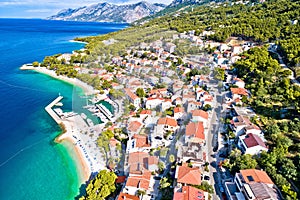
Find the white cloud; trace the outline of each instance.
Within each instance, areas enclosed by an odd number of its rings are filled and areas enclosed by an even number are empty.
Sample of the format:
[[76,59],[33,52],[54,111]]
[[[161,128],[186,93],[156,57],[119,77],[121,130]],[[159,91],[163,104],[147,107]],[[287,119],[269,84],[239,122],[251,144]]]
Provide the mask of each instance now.
[[30,10],[25,10],[25,12],[30,13],[48,13],[53,12],[53,9],[28,9]]
[[3,1],[5,2],[0,2],[0,6],[15,6],[22,5],[26,5],[30,2],[18,1]]

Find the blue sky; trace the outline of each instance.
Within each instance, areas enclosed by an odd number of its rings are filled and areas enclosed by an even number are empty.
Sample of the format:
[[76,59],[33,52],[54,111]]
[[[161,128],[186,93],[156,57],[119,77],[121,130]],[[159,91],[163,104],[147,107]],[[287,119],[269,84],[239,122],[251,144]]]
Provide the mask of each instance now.
[[[102,2],[107,2],[117,4],[136,3],[143,0],[0,0],[0,18],[44,18],[55,14],[59,11],[63,9],[70,8],[77,8],[77,7],[89,5]],[[168,4],[172,2],[172,0],[145,0],[151,3],[161,3]]]

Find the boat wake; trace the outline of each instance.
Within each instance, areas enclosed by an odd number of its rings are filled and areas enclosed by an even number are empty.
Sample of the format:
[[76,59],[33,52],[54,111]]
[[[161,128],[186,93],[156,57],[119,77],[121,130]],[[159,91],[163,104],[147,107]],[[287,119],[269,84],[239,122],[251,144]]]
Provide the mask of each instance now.
[[47,139],[49,139],[49,137],[46,137],[32,144],[25,147],[18,151],[10,157],[5,161],[0,164],[0,168],[1,167],[5,165],[10,161],[20,154],[24,151],[29,149],[38,144]]
[[41,92],[47,92],[44,90],[34,89],[27,87],[15,85],[13,85],[4,81],[0,80],[0,84],[1,83],[4,85],[6,85],[10,87],[23,89],[28,90],[36,91]]

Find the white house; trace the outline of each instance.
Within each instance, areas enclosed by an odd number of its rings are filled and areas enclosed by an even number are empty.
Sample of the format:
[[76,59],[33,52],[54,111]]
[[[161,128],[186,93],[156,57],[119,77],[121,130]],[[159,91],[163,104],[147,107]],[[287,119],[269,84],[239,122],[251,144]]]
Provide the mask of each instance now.
[[193,100],[192,101],[188,101],[187,110],[188,114],[189,113],[193,110],[196,110],[201,108],[203,104],[201,102],[197,102]]
[[205,143],[205,138],[204,127],[202,122],[190,122],[186,127],[185,138],[185,142],[188,143],[197,143],[201,144]]
[[196,99],[196,95],[194,93],[190,92],[189,94],[183,94],[182,97],[183,104],[185,104],[190,101],[194,101]]
[[268,149],[264,142],[263,141],[258,135],[250,133],[251,134],[240,136],[239,138],[238,145],[242,152],[246,154],[254,155],[258,155],[259,154],[263,151],[268,151]]
[[147,98],[146,103],[146,109],[155,109],[156,107],[161,105],[161,103],[165,100],[162,98],[157,98],[149,97],[151,98]]
[[143,124],[144,122],[145,127],[153,127],[154,123],[153,122],[152,111],[150,110],[142,110],[140,114],[140,119],[141,117]]
[[161,103],[161,111],[163,112],[168,109],[172,107],[173,105],[172,104],[172,100],[170,99],[164,99]]
[[132,92],[131,92],[129,88],[125,88],[125,90],[124,88],[126,96],[131,103],[137,108],[139,108],[141,103],[141,99],[135,94]]
[[[153,190],[153,184],[154,182],[150,171],[146,171],[146,170],[140,174],[133,174],[128,177],[125,187],[123,188],[123,192],[132,195],[136,195],[139,190],[145,190],[146,192],[146,194],[151,194],[151,193]],[[151,180],[152,178],[152,182]]]
[[182,118],[184,114],[184,109],[181,107],[175,107],[173,111],[174,113],[174,118],[177,120]]
[[228,45],[226,44],[220,44],[219,48],[220,52],[222,52],[226,51],[230,49]]
[[126,174],[128,174],[128,173],[132,175],[135,174],[142,174],[143,172],[148,170],[152,172],[158,169],[158,165],[157,167],[158,161],[158,157],[154,156],[150,156],[148,152],[132,152],[128,154],[128,161],[126,164],[124,169]]
[[140,119],[135,120],[131,119],[133,120],[129,122],[127,127],[128,135],[131,136],[135,134],[138,134],[141,130],[143,126],[143,123],[142,123],[138,121]]
[[260,128],[257,126],[253,124],[252,125],[245,127],[245,133],[247,134],[251,133],[261,136],[259,137],[263,137],[263,134]]
[[163,127],[164,132],[171,131],[171,132],[175,132],[179,127],[176,120],[174,118],[168,117],[162,117],[164,118],[160,118],[157,123],[157,127],[161,126],[162,127]]
[[232,121],[231,119],[231,124],[229,126],[233,132],[234,132],[236,136],[239,136],[245,132],[245,129],[244,128],[248,126],[252,125],[252,124],[249,119],[248,117],[239,115],[240,116],[233,117]]
[[134,134],[131,138],[130,136],[129,139],[127,142],[127,152],[141,152],[150,151],[150,149],[151,145],[147,135]]
[[234,78],[232,82],[232,84],[236,85],[238,88],[244,88],[245,86],[245,82],[242,80],[238,78]]
[[256,200],[260,199],[271,200],[282,200],[280,193],[277,188],[268,175],[265,171],[254,169],[247,169],[245,170],[240,170],[240,173],[236,173],[235,177],[233,182],[225,182],[225,192],[228,200]]
[[248,91],[244,88],[230,88],[232,97],[233,100],[238,99],[242,99],[243,95],[244,96],[248,97]]
[[230,59],[231,64],[232,63],[234,63],[238,60],[242,58],[239,56],[232,56]]

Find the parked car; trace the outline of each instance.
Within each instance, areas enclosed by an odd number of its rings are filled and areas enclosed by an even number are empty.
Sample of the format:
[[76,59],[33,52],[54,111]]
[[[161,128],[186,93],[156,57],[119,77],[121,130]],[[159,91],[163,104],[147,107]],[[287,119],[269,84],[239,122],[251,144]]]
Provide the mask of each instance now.
[[225,192],[224,188],[223,188],[222,184],[217,185],[219,186],[219,189],[221,193]]

